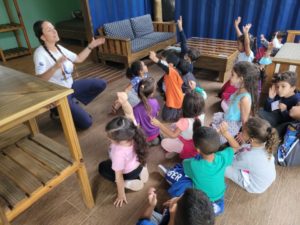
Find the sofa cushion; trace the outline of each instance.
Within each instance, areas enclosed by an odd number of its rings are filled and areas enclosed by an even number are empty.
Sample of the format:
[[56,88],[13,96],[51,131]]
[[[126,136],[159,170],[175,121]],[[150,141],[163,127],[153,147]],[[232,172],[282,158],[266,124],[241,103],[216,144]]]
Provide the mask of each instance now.
[[157,43],[158,42],[152,39],[138,38],[136,38],[131,41],[131,51],[134,53],[149,47]]
[[107,23],[103,25],[105,33],[107,36],[119,38],[127,38],[134,39],[134,34],[132,29],[131,24],[129,19],[125,19],[127,20],[123,20],[110,23]]
[[157,42],[163,41],[173,38],[175,35],[175,33],[167,32],[154,32],[143,36],[142,38],[151,39],[156,41]]
[[148,14],[143,16],[132,18],[130,20],[134,34],[136,38],[141,37],[145,35],[153,32],[154,30],[151,17],[150,14]]

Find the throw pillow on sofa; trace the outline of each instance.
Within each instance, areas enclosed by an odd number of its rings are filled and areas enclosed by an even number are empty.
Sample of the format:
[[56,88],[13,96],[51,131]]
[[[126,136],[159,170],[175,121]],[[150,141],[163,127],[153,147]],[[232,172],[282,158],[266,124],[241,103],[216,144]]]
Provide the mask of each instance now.
[[127,20],[123,20],[110,23],[107,23],[103,25],[105,33],[108,36],[118,38],[127,38],[131,39],[131,40],[135,38],[134,35],[129,19],[125,19]]
[[146,15],[133,18],[130,19],[130,20],[134,34],[136,38],[141,37],[147,34],[154,32],[154,30],[151,17],[150,14],[148,14]]

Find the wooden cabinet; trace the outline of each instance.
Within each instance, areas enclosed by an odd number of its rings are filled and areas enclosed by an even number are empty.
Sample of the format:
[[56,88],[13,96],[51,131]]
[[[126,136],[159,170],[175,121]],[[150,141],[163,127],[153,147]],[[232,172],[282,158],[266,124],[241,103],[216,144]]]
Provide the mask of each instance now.
[[[3,0],[4,5],[6,10],[7,16],[9,20],[9,23],[2,23],[0,20],[0,33],[7,32],[11,32],[13,33],[16,40],[18,46],[14,48],[6,49],[1,49],[0,47],[0,57],[3,62],[6,62],[7,59],[13,58],[25,55],[31,54],[32,52],[30,44],[26,30],[24,24],[20,11],[19,6],[17,0]],[[26,45],[27,46],[23,46],[20,37],[20,33],[23,33],[25,39]],[[16,22],[13,16],[12,6],[17,14],[18,20]]]

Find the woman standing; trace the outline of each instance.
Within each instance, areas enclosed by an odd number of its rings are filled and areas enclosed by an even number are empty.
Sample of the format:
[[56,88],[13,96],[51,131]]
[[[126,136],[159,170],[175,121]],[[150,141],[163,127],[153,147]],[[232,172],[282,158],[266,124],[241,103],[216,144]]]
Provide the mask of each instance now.
[[[34,56],[35,72],[39,77],[43,79],[65,87],[74,89],[74,93],[68,96],[68,100],[73,118],[75,126],[80,129],[88,129],[92,124],[92,117],[77,103],[79,101],[86,105],[92,101],[97,96],[106,88],[106,81],[99,79],[85,79],[73,81],[72,75],[74,67],[74,63],[82,63],[89,55],[93,48],[97,47],[105,42],[105,38],[93,39],[84,50],[81,51],[78,55],[57,44],[60,39],[54,26],[49,21],[36,21],[33,27],[36,36],[41,44],[34,52]],[[51,118],[59,116],[56,108],[51,110]]]

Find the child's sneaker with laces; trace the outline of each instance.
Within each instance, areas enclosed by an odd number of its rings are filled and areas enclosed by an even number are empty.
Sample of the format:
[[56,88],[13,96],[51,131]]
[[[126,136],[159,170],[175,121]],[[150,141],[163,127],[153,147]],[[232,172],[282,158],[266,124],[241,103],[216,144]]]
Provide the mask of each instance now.
[[138,191],[142,189],[143,189],[144,185],[144,184],[141,180],[137,179],[132,179],[134,180],[125,180],[124,183],[125,188],[133,191]]
[[167,169],[167,168],[160,164],[158,166],[159,170],[158,170],[160,174],[164,177],[165,177],[165,174],[166,176],[168,170]]
[[140,180],[144,183],[146,183],[148,181],[149,177],[149,173],[146,165],[145,165],[142,170],[139,176]]

